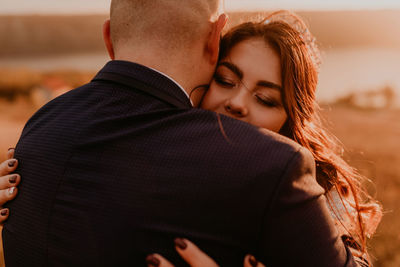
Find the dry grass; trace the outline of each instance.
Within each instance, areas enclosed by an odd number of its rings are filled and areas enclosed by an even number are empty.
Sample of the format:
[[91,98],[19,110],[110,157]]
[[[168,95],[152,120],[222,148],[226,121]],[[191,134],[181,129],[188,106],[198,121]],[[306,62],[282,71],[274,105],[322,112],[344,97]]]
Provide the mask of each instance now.
[[399,140],[400,134],[400,110],[359,110],[346,107],[335,106],[330,109],[326,109],[324,113],[331,123],[331,129],[343,143],[347,149],[347,159],[351,164],[359,169],[363,174],[374,182],[374,187],[370,186],[371,192],[375,192],[378,200],[383,204],[384,210],[384,217],[375,235],[370,243],[371,253],[375,260],[375,266],[380,267],[385,267],[400,266],[400,215],[399,211],[400,205],[399,199],[400,189],[400,144]]
[[[385,267],[400,266],[400,218],[398,197],[400,193],[400,144],[399,140],[400,132],[400,110],[359,110],[352,108],[340,106],[333,106],[330,108],[325,106],[324,115],[330,123],[330,127],[343,143],[347,149],[347,160],[365,175],[374,181],[375,187],[370,189],[376,192],[376,197],[384,205],[385,214],[382,222],[377,231],[376,235],[370,243],[371,253],[375,260],[375,267]],[[4,160],[7,147],[15,145],[25,122],[35,110],[34,106],[24,98],[19,98],[15,103],[0,101],[0,161]]]
[[73,70],[63,70],[43,72],[39,72],[28,69],[20,68],[0,68],[0,99],[4,98],[12,100],[19,95],[29,96],[31,90],[37,87],[54,87],[59,86],[60,83],[72,88],[77,87],[90,81],[94,77],[94,73],[89,71],[85,72]]
[[8,101],[0,99],[0,137],[1,135],[0,144],[0,161],[4,160],[6,156],[6,152],[9,147],[14,147],[18,140],[23,128],[24,124],[35,111],[36,109],[32,103],[24,97],[20,97],[12,103]]

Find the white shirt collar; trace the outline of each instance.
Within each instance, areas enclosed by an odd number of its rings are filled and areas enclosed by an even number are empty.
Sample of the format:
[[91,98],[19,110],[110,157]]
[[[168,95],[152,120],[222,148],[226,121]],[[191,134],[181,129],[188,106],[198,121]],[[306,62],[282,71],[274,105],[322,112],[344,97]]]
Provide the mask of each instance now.
[[160,71],[153,68],[146,66],[149,68],[166,77],[175,83],[184,93],[190,101],[190,102],[193,107],[193,103],[185,89],[177,82],[172,78],[166,74]]

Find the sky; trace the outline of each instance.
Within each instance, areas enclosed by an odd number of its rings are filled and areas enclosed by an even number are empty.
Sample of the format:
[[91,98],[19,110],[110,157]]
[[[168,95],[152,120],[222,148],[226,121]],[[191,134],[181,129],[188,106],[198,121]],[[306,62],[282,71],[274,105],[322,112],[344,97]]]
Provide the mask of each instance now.
[[[227,11],[247,10],[248,11],[278,9],[305,10],[344,10],[367,9],[391,9],[395,8],[400,9],[400,0],[225,0],[225,6]],[[77,14],[88,13],[107,13],[109,8],[110,0],[0,0],[0,14],[54,14],[73,13]]]

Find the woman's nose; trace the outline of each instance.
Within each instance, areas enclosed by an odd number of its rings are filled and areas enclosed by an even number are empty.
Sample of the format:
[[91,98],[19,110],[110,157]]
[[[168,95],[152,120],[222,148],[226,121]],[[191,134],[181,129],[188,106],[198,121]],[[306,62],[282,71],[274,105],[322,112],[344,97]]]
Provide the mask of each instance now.
[[243,117],[247,115],[248,114],[248,110],[246,104],[245,96],[246,95],[238,93],[240,94],[237,94],[233,97],[227,100],[225,104],[225,111],[229,113],[236,117]]

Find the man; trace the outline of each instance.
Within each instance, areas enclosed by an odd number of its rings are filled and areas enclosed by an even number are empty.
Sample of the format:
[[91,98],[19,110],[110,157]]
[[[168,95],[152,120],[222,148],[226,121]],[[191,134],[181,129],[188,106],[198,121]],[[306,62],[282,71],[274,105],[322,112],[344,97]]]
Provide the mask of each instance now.
[[173,249],[174,237],[186,237],[194,242],[223,266],[241,266],[245,253],[252,253],[261,261],[272,266],[352,266],[354,262],[339,238],[333,225],[323,197],[323,191],[315,179],[313,159],[310,153],[288,140],[275,134],[262,134],[255,127],[209,111],[193,109],[188,95],[191,89],[210,82],[218,57],[219,38],[226,21],[226,15],[218,15],[219,4],[217,0],[113,0],[111,7],[111,18],[104,26],[104,38],[111,60],[89,84],[65,94],[46,105],[33,116],[25,127],[16,149],[16,156],[19,160],[18,172],[23,178],[19,197],[9,206],[13,213],[3,230],[6,267],[21,266],[145,266],[145,256],[156,251],[178,265],[185,265]]

